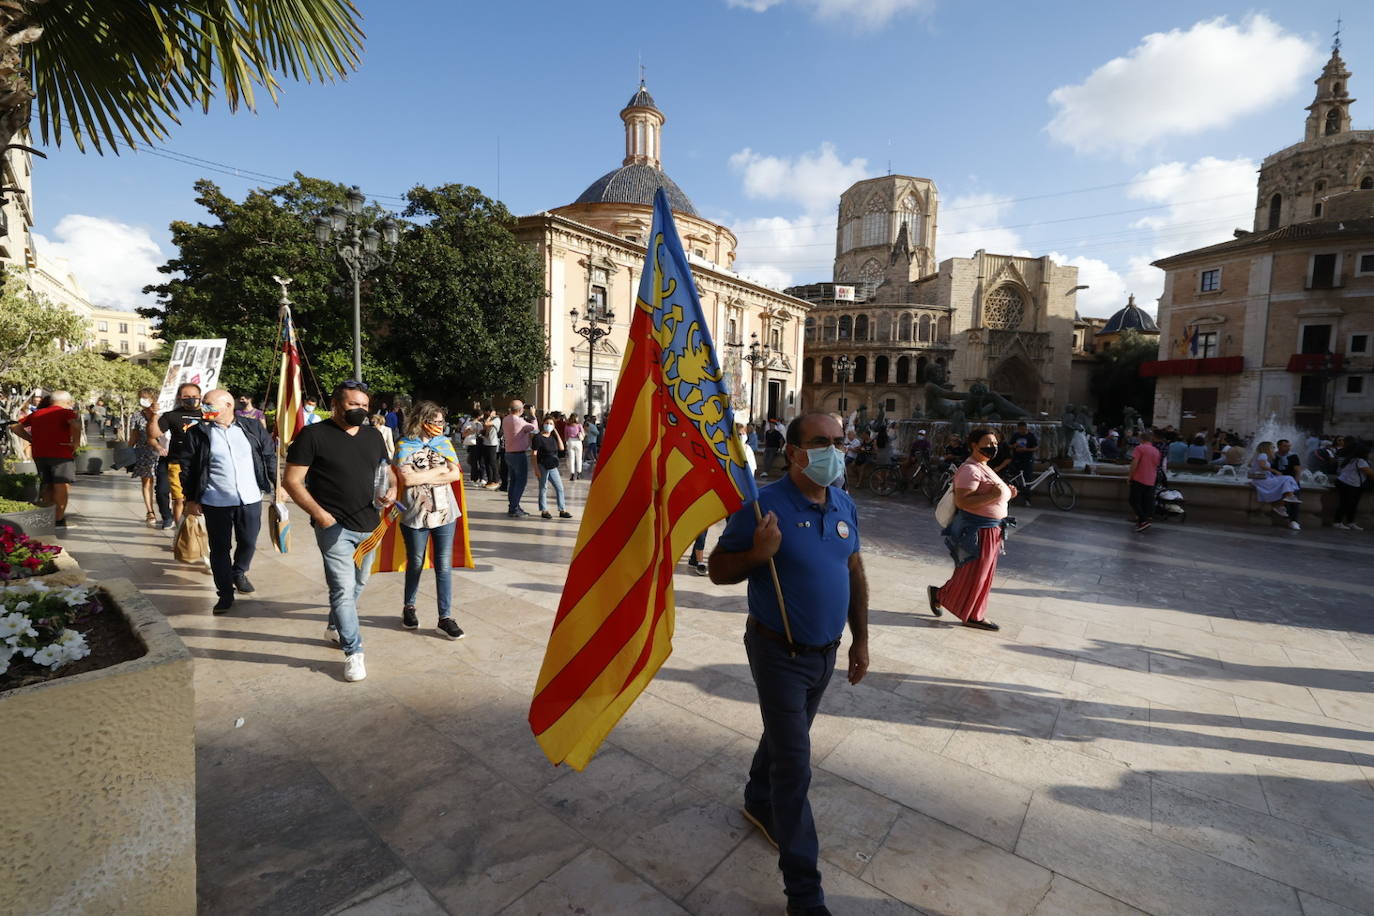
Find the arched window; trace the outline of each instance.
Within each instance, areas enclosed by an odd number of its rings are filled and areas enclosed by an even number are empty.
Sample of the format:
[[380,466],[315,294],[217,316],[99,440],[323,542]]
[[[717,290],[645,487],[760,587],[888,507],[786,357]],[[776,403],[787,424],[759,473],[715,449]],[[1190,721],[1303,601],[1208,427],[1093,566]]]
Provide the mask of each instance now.
[[908,356],[902,356],[897,359],[896,368],[896,378],[895,380],[897,384],[906,384],[909,380],[909,370],[910,362]]
[[923,356],[917,359],[916,366],[916,376],[915,380],[917,384],[925,384],[927,377],[926,373],[927,367],[927,358]]
[[781,328],[775,327],[770,330],[770,347],[775,351],[781,350]]
[[854,339],[862,341],[869,339],[869,321],[867,315],[860,315],[855,318],[854,325]]
[[870,259],[865,262],[860,271],[860,279],[865,288],[865,297],[871,296],[883,279],[883,270],[881,264],[875,259]]
[[1279,228],[1282,202],[1281,194],[1275,193],[1271,198],[1269,206],[1269,213],[1268,230],[1274,230]]
[[858,356],[854,359],[853,382],[857,384],[863,384],[867,383],[867,359],[863,356]]
[[891,341],[892,337],[892,322],[890,313],[886,312],[881,312],[878,317],[877,322],[877,340],[882,341]]
[[1338,109],[1334,108],[1327,112],[1325,124],[1325,134],[1329,136],[1339,133],[1340,129],[1340,114]]
[[[816,338],[816,324],[814,316],[805,318],[805,340],[812,343]],[[733,336],[730,342],[734,342]],[[733,334],[733,326],[732,331]]]
[[899,331],[898,338],[902,341],[912,341],[912,317],[910,313],[904,313],[900,316],[899,323]]
[[922,314],[919,320],[917,339],[922,342],[927,342],[931,341],[932,327],[932,322],[930,316]]
[[937,320],[936,337],[937,342],[944,343],[948,343],[950,334],[950,320],[948,316],[942,316]]
[[901,207],[900,220],[907,228],[908,241],[913,247],[920,244],[921,234],[920,209],[919,203],[915,195],[908,195],[903,202]]
[[814,377],[814,359],[810,357],[804,358],[803,371],[803,379],[804,383],[812,383],[816,381]]
[[843,225],[841,244],[842,252],[846,252],[856,247],[859,234],[860,220],[857,218],[852,218]]
[[887,384],[888,378],[889,360],[887,356],[878,356],[875,361],[874,374],[873,382],[877,384]]
[[821,383],[826,384],[834,383],[834,369],[832,357],[824,357],[821,363]]
[[888,213],[880,195],[875,194],[867,203],[862,220],[860,246],[866,246],[881,245],[887,243]]
[[824,321],[822,339],[824,341],[832,342],[836,340],[836,332],[837,318],[834,314],[825,316]]
[[851,315],[844,315],[839,318],[838,325],[838,339],[843,341],[852,339],[853,333],[853,320]]
[[1366,176],[1360,181],[1359,188],[1362,190],[1369,190],[1374,189],[1374,176]]
[[1025,303],[1019,291],[1010,285],[1002,285],[985,298],[983,313],[983,325],[988,328],[1002,330],[1016,330],[1021,325],[1025,311]]
[[738,341],[738,336],[737,320],[734,318],[729,318],[727,325],[727,332],[726,343],[734,343]]

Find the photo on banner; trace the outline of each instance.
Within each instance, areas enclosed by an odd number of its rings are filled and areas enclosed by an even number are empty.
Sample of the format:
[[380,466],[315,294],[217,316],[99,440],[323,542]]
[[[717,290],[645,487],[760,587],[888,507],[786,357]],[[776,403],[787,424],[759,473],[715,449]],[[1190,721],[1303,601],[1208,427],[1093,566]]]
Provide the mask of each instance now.
[[192,383],[200,386],[203,393],[217,386],[227,340],[228,339],[180,340],[173,345],[171,356],[158,399],[159,411],[164,412],[173,409],[177,390],[182,384]]

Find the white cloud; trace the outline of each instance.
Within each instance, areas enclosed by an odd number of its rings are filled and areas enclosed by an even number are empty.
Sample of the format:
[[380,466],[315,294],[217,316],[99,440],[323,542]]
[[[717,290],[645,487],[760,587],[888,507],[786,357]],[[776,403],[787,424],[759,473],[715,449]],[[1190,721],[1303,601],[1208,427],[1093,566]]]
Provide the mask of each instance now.
[[941,205],[939,212],[939,226],[936,237],[937,257],[941,260],[951,257],[970,257],[979,249],[998,254],[1030,255],[1016,230],[1001,227],[1008,223],[1012,204],[1009,197],[992,193],[974,193],[951,198]]
[[1125,56],[1112,59],[1094,71],[1081,84],[1062,86],[1050,93],[1049,101],[1057,110],[1046,129],[1054,139],[1080,152],[1114,152],[1129,155],[1143,145],[1168,137],[1214,131],[1289,96],[1305,86],[1322,60],[1314,43],[1287,32],[1261,13],[1234,25],[1224,17],[1198,22],[1189,29],[1149,34]]
[[[848,24],[859,30],[867,30],[881,27],[897,16],[922,10],[932,5],[932,0],[792,0],[795,4],[809,9],[817,19]],[[729,7],[741,8],[760,13],[788,2],[788,0],[727,0]]]
[[833,144],[825,141],[818,150],[806,152],[794,158],[761,155],[748,147],[732,155],[729,160],[731,169],[741,174],[744,192],[749,198],[789,201],[800,204],[808,212],[834,211],[842,192],[856,182],[869,176],[867,159],[857,157],[844,162],[837,154]]
[[[1157,283],[1146,275],[1125,277],[1103,260],[1080,256],[1069,257],[1058,252],[1051,252],[1050,257],[1056,264],[1078,267],[1078,284],[1088,286],[1087,290],[1079,290],[1076,297],[1077,310],[1080,315],[1103,317],[1113,314],[1125,305],[1129,294],[1135,294],[1137,304],[1153,314],[1155,310],[1155,301],[1162,286],[1162,273],[1152,267],[1148,269],[1160,275]],[[1137,288],[1132,282],[1148,282],[1146,287]]]
[[98,306],[129,310],[150,304],[150,298],[142,293],[143,286],[165,279],[156,268],[165,261],[162,250],[145,229],[119,222],[81,214],[68,214],[55,225],[52,240],[39,235],[34,236],[41,257],[65,259],[71,272],[81,284],[92,303]]
[[735,271],[756,282],[778,289],[798,283],[830,278],[835,239],[835,223],[833,215],[819,214],[804,214],[798,218],[766,217],[741,220],[732,227],[739,239]]
[[1232,237],[1234,228],[1251,228],[1254,214],[1257,164],[1248,158],[1226,160],[1205,157],[1192,163],[1174,162],[1160,164],[1136,176],[1127,193],[1130,198],[1168,206],[1160,214],[1147,216],[1137,221],[1134,226],[1155,230],[1157,244],[1171,252],[1179,251],[1227,240]]

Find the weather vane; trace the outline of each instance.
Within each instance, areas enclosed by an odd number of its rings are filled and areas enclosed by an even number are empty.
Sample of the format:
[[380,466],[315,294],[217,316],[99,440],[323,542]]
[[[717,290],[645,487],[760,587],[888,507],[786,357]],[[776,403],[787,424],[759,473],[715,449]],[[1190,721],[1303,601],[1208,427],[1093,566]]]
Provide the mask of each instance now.
[[1342,20],[1338,12],[1338,14],[1332,49],[1333,53],[1339,53],[1341,46],[1341,41],[1340,37],[1342,28]]

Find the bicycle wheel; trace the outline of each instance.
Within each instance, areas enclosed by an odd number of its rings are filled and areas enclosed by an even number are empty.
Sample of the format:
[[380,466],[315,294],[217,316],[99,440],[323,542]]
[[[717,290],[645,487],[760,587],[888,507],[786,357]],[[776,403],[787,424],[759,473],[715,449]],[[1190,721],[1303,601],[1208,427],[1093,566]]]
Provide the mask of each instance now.
[[920,483],[920,489],[930,505],[934,505],[942,495],[947,483],[947,475],[927,471]]
[[875,468],[869,478],[868,484],[870,489],[877,494],[883,496],[889,496],[896,490],[899,478],[896,468],[886,466]]
[[1071,483],[1062,476],[1057,476],[1049,481],[1049,496],[1054,505],[1061,510],[1068,511],[1075,507],[1076,495]]

